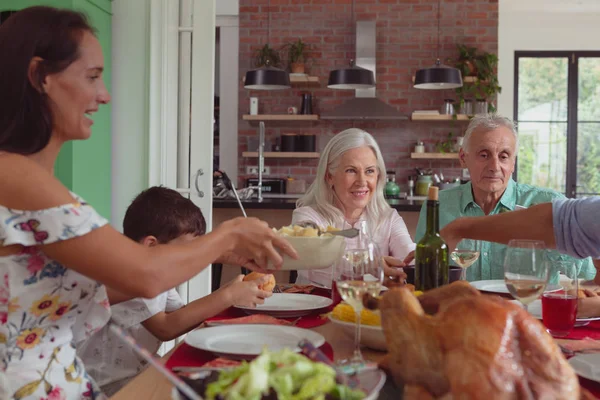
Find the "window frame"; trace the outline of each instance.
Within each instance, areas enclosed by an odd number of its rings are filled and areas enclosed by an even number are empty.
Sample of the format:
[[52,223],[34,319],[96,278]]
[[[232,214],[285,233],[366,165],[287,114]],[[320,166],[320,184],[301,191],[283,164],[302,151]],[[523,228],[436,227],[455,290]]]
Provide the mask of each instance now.
[[[519,60],[522,58],[568,58],[567,107],[567,125],[566,129],[567,139],[567,151],[566,180],[565,185],[566,191],[565,195],[570,198],[577,197],[577,159],[578,125],[579,63],[579,58],[600,58],[600,51],[515,51],[514,76],[513,120],[519,124],[518,114],[519,104]],[[517,160],[514,173],[515,179],[518,179],[518,160]],[[524,121],[527,122],[536,122],[534,121]]]

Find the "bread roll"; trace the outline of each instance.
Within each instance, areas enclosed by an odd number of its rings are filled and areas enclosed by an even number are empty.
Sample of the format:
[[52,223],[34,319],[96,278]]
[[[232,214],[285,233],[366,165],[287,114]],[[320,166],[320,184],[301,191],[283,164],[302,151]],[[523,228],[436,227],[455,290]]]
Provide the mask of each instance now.
[[[271,274],[266,274],[269,278],[267,282],[262,284],[257,287],[262,290],[272,292],[276,284],[275,277]],[[246,281],[250,281],[258,279],[266,275],[261,273],[256,272],[252,272],[245,276],[243,280]]]

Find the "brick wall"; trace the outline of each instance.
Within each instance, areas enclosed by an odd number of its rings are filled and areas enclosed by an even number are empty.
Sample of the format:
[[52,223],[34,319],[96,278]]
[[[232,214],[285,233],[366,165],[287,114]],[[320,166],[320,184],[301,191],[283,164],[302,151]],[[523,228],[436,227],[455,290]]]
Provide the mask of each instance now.
[[[259,97],[260,113],[286,113],[288,106],[300,107],[302,93],[307,91],[313,93],[313,109],[316,114],[328,111],[354,96],[354,91],[331,90],[326,88],[329,71],[345,65],[354,55],[354,31],[351,0],[270,0],[270,8],[268,0],[240,0],[240,81],[247,70],[253,68],[253,54],[256,49],[267,42],[276,48],[301,37],[309,46],[308,74],[320,77],[321,87],[308,89],[297,88],[271,92],[245,90],[240,82],[239,110],[239,134],[240,176],[244,177],[246,165],[257,165],[256,159],[245,159],[240,156],[258,136],[258,128],[240,118],[249,111],[249,97]],[[413,110],[440,109],[444,98],[456,98],[453,90],[436,91],[420,90],[412,88],[412,77],[417,69],[432,65],[437,56],[437,0],[355,0],[355,20],[377,20],[377,63],[376,67],[377,97],[398,109],[401,114],[410,115]],[[387,169],[395,169],[398,183],[405,183],[416,167],[430,167],[443,172],[446,177],[456,177],[460,175],[459,162],[450,160],[432,162],[411,160],[410,153],[418,139],[432,146],[451,131],[456,135],[461,133],[466,126],[464,122],[360,121],[321,121],[314,123],[297,122],[291,123],[267,122],[267,140],[273,142],[282,133],[316,133],[318,149],[322,149],[333,134],[350,127],[364,128],[375,137],[382,149]],[[442,0],[441,17],[441,60],[457,57],[456,43],[465,43],[497,54],[498,36],[498,0]],[[271,166],[271,176],[304,178],[312,182],[318,160],[285,160],[267,159],[264,165]],[[268,11],[271,10],[270,39],[268,39]]]

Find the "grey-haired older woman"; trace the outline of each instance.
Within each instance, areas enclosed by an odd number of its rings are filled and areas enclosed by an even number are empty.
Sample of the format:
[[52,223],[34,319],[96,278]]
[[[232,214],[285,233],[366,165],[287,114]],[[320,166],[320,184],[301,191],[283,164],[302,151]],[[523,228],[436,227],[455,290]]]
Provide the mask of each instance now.
[[[360,220],[366,220],[374,240],[385,257],[386,262],[385,273],[389,276],[405,276],[403,271],[394,267],[404,266],[403,259],[416,247],[403,220],[398,214],[384,199],[383,190],[386,170],[380,149],[373,137],[363,130],[352,128],[339,133],[330,140],[321,155],[315,180],[306,193],[297,203],[297,209],[293,212],[292,223],[303,221],[312,221],[323,227],[330,226],[341,229],[352,228]],[[333,279],[331,268],[321,270],[299,271],[297,283],[314,283],[328,287]]]

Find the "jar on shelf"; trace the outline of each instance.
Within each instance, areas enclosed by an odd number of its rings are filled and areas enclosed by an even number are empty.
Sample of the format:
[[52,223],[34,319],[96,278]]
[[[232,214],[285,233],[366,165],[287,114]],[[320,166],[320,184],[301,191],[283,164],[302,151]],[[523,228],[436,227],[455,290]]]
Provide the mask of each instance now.
[[423,142],[421,141],[419,141],[415,147],[414,152],[417,153],[424,153],[425,151],[425,147]]
[[462,110],[462,114],[469,115],[473,115],[473,101],[470,99],[465,99],[464,102]]
[[432,181],[432,176],[430,175],[419,175],[417,179],[415,190],[415,195],[418,196],[427,196],[430,185],[431,187]]
[[454,100],[450,99],[444,99],[444,103],[441,109],[441,110],[440,114],[449,115],[455,114],[454,113]]
[[475,105],[475,114],[487,114],[488,112],[488,102],[484,99],[477,99]]

